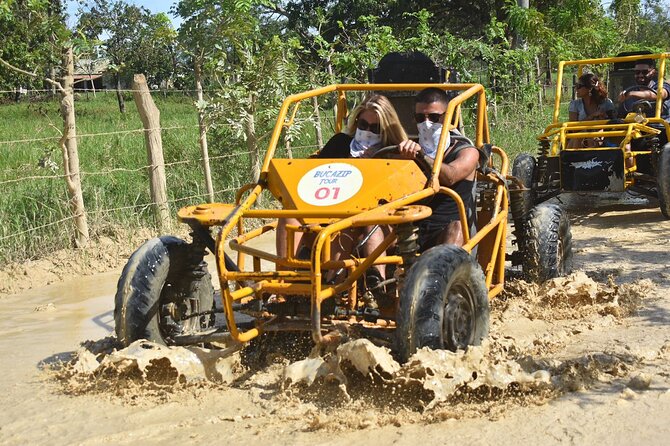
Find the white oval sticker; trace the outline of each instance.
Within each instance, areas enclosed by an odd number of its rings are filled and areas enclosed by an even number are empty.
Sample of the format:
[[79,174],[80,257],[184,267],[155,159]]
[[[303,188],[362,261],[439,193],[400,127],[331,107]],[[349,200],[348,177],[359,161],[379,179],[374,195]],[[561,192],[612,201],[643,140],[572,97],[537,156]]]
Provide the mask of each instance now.
[[345,163],[331,163],[318,166],[307,172],[300,180],[297,187],[298,195],[303,201],[311,205],[318,206],[329,206],[341,203],[354,196],[361,188],[363,181],[362,174],[359,169],[352,165]]

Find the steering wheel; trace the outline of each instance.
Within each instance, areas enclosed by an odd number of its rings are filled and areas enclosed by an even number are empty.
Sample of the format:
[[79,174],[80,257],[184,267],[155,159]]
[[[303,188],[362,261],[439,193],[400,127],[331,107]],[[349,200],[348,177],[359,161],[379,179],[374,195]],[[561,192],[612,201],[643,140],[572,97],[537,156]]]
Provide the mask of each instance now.
[[[375,150],[370,153],[370,158],[387,158],[391,155],[395,154],[399,154],[399,145],[390,145]],[[432,165],[427,159],[424,153],[421,150],[414,159],[417,164],[421,170],[429,179],[432,175]]]
[[[629,112],[638,112],[645,115],[655,109],[649,100],[636,98],[632,97],[633,98],[627,98],[622,102],[619,103],[617,111],[617,116],[624,119]],[[656,90],[649,87],[636,85],[625,89],[623,93],[626,94],[632,91],[652,91],[656,94]]]

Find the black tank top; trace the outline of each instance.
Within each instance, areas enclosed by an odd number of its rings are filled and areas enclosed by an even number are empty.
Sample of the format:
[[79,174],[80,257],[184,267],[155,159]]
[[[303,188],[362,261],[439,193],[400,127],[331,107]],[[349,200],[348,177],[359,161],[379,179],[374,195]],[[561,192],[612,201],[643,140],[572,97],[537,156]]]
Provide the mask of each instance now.
[[[476,181],[465,179],[450,186],[462,199],[470,228],[475,223],[476,203]],[[452,220],[458,216],[458,209],[456,203],[449,196],[439,193],[434,196],[427,199],[425,204],[431,207],[433,218],[440,220]],[[468,138],[451,132],[451,138],[452,143],[444,158],[444,163],[449,163],[454,161],[462,150],[475,146]]]

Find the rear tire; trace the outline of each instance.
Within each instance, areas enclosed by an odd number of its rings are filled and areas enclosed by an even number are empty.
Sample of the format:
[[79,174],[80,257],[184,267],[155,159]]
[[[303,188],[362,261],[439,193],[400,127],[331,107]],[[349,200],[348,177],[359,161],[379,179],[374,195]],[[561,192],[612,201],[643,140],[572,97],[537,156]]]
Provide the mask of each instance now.
[[482,340],[488,335],[489,323],[489,308],[488,291],[483,272],[471,255],[461,248],[451,245],[439,245],[423,253],[409,271],[405,279],[400,299],[396,330],[397,351],[401,362],[406,362],[419,348],[426,347],[434,349],[464,349],[469,345],[480,345]]
[[520,180],[524,187],[529,190],[521,192],[516,192],[511,194],[511,210],[515,223],[526,218],[534,205],[535,197],[535,192],[532,188],[536,166],[536,161],[534,157],[524,153],[517,156],[513,162],[512,171],[513,176]]
[[670,219],[670,142],[663,147],[658,157],[657,172],[657,187],[660,210],[666,219]]
[[559,205],[547,203],[542,203],[531,210],[524,228],[523,242],[520,246],[523,272],[527,279],[538,282],[569,274],[572,270],[572,238],[570,224],[567,214]]
[[132,254],[122,273],[117,286],[114,315],[117,338],[125,347],[139,339],[145,339],[164,345],[174,344],[173,336],[198,331],[213,325],[213,318],[211,314],[186,318],[189,314],[207,311],[213,309],[213,288],[206,264],[202,259],[194,265],[191,246],[179,238],[165,236],[147,241]]
[[[535,199],[535,192],[532,188],[536,165],[536,161],[534,157],[524,153],[517,156],[513,162],[512,175],[518,179],[527,190],[523,191],[510,190],[510,210],[514,224],[514,235],[516,239],[517,246],[520,247],[524,244],[523,238],[525,233],[525,224],[534,205]],[[513,265],[519,265],[521,261],[518,256],[512,256]]]

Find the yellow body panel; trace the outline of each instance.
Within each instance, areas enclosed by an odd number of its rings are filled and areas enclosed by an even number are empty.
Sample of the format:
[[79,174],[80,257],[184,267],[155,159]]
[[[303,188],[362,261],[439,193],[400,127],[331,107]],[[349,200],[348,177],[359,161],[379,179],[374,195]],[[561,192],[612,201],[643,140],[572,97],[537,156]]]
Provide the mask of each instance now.
[[[268,189],[282,204],[284,209],[299,209],[304,212],[318,211],[353,214],[378,207],[381,203],[394,201],[424,189],[427,179],[425,175],[413,161],[386,159],[273,159],[270,163],[268,173]],[[340,201],[345,191],[351,196],[344,201]],[[332,170],[331,166],[340,166]]]

